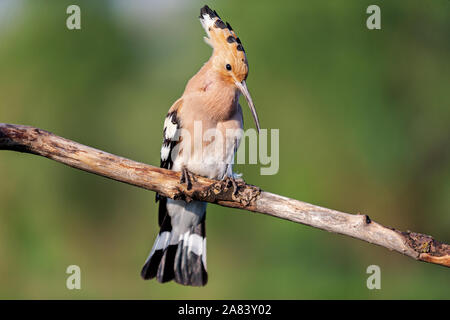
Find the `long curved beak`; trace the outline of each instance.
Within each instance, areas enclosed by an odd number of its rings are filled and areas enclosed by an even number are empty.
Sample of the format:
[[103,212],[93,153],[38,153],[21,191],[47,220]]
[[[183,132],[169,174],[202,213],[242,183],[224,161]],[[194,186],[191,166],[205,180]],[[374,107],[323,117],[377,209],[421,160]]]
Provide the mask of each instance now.
[[235,81],[236,86],[237,86],[246,99],[249,107],[250,109],[256,125],[258,133],[260,132],[260,126],[259,121],[254,104],[250,95],[245,81],[239,82],[240,81]]

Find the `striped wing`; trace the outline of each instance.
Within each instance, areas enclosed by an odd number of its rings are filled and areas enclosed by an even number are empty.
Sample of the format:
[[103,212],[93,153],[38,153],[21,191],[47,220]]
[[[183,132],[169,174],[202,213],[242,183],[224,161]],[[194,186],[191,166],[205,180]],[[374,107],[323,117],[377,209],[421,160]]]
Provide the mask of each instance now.
[[163,142],[160,155],[161,155],[160,167],[167,169],[172,169],[174,159],[172,157],[172,152],[174,148],[178,142],[178,136],[180,127],[176,110],[168,113],[165,120],[164,124],[163,137]]
[[[163,143],[161,148],[160,157],[160,167],[167,169],[172,169],[174,160],[172,152],[179,141],[179,136],[180,122],[177,116],[177,108],[180,104],[181,100],[178,100],[169,111],[167,115],[164,123],[163,136]],[[167,205],[167,198],[160,195],[156,193],[156,202],[160,201],[158,218],[159,226],[163,229],[167,229],[171,228],[170,221],[170,217],[168,217],[166,203]]]

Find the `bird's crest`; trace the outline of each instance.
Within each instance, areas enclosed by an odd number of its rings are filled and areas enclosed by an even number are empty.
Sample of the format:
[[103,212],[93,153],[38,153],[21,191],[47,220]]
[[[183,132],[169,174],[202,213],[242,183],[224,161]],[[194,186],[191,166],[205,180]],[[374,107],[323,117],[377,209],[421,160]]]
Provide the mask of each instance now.
[[232,52],[234,56],[247,63],[247,61],[244,49],[240,40],[237,36],[228,22],[225,23],[219,16],[215,10],[211,10],[206,4],[200,11],[200,21],[208,36],[204,38],[205,42],[211,46],[215,50],[221,51],[223,50]]

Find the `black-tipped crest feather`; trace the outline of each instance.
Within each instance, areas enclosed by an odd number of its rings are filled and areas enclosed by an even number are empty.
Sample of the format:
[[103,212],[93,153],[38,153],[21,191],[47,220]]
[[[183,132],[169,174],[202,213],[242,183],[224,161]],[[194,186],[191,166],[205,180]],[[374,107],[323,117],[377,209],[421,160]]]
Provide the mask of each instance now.
[[[213,24],[210,22],[208,25],[208,32],[207,30],[208,36],[212,26],[216,28],[229,31],[230,35],[225,37],[228,44],[233,45],[237,41],[236,50],[238,51],[245,52],[245,51],[241,42],[234,32],[232,26],[227,22],[225,23],[219,16],[215,10],[211,10],[206,4],[205,6],[201,8],[199,17],[204,24],[205,22],[205,16],[209,16],[210,20],[214,20]],[[211,42],[207,42],[211,45],[214,46]]]

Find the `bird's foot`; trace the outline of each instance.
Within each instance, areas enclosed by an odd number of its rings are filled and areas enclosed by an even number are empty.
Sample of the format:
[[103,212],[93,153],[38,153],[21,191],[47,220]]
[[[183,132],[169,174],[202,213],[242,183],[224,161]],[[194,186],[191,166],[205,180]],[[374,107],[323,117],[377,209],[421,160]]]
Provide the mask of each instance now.
[[224,180],[226,187],[233,187],[233,196],[237,196],[238,194],[239,189],[239,185],[244,185],[246,184],[244,180],[241,178],[236,178],[227,176],[222,179],[223,182]]
[[187,190],[193,189],[192,188],[192,181],[196,182],[197,180],[193,174],[189,171],[188,171],[186,167],[183,167],[181,171],[180,183],[182,184],[186,184]]

